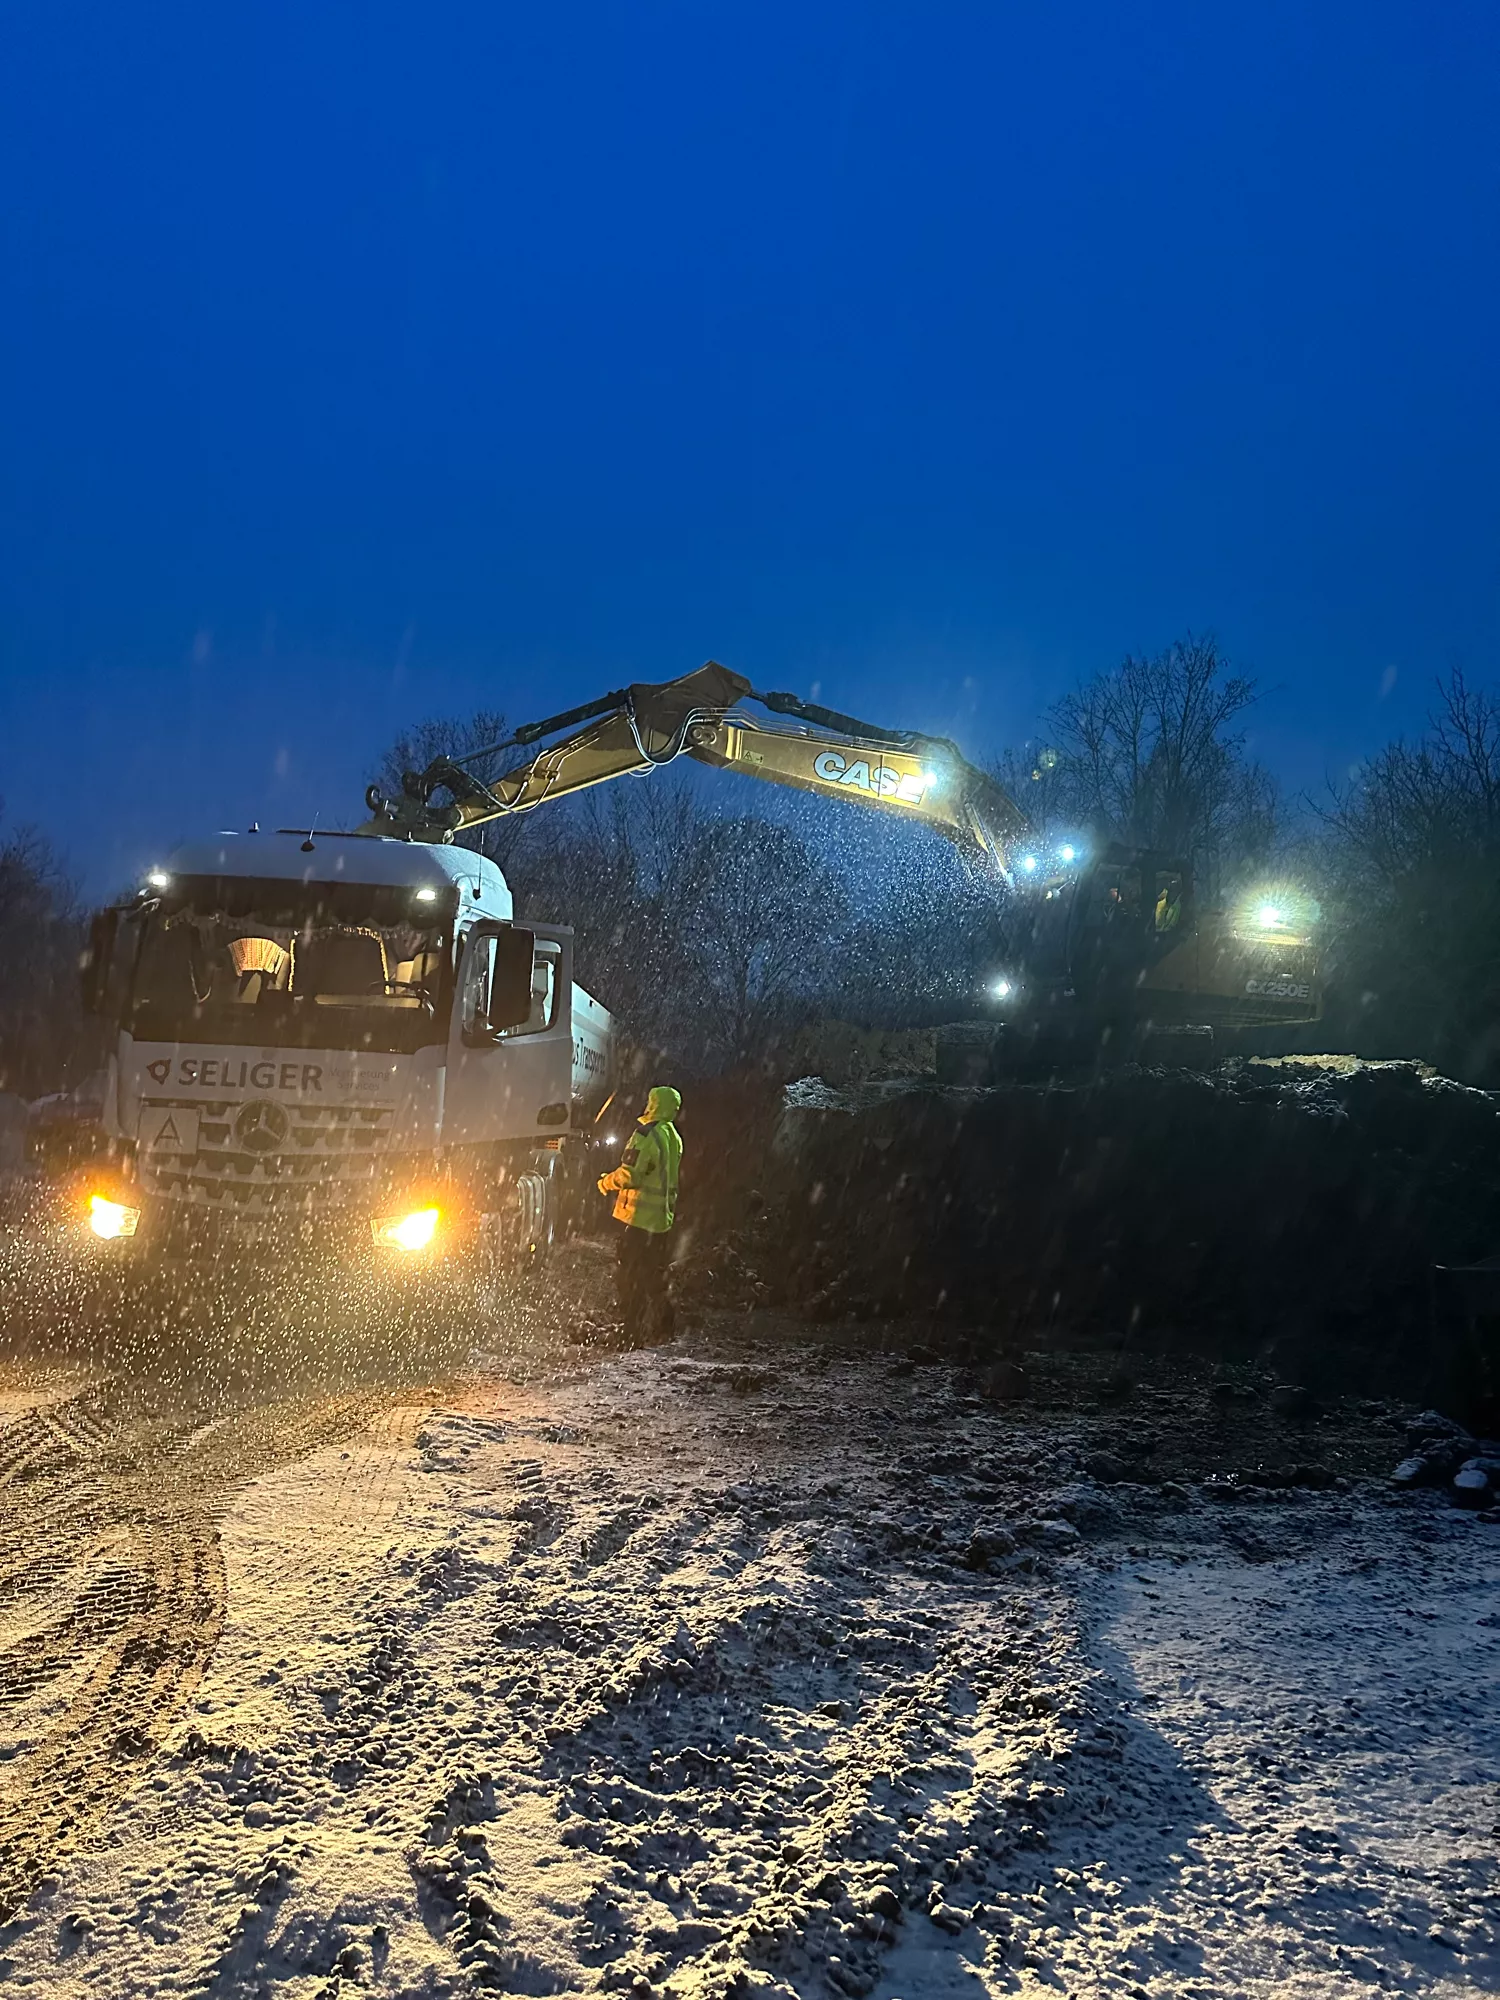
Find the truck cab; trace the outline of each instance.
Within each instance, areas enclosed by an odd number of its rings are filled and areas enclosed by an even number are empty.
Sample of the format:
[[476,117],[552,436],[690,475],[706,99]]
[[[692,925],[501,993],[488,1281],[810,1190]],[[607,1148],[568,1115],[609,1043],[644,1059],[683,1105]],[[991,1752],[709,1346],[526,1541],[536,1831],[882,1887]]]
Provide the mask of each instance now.
[[566,927],[515,923],[512,894],[499,867],[468,849],[353,834],[250,833],[185,844],[152,869],[136,897],[95,919],[86,996],[105,1018],[111,1049],[102,1116],[109,1145],[108,1179],[87,1191],[86,1214],[94,1236],[181,1258],[270,1241],[374,1252],[439,1254],[486,1241],[536,1255],[558,1228],[569,1153],[581,1149],[610,1086],[614,1035],[609,1012],[572,982],[573,934]]

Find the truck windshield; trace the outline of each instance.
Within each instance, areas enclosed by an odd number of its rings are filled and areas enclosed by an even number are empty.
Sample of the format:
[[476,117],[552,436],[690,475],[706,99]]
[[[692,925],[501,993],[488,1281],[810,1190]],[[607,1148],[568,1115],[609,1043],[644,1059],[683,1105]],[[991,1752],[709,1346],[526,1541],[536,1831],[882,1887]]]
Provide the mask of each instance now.
[[125,1023],[136,1039],[405,1052],[446,1037],[451,991],[452,895],[428,905],[410,888],[192,879],[144,910]]

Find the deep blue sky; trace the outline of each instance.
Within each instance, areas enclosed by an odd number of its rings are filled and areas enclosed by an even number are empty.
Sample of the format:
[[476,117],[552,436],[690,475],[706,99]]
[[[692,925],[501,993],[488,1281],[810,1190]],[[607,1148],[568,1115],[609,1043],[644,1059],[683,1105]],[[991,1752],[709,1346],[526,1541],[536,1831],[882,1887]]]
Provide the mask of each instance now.
[[953,734],[975,754],[1025,734],[1074,676],[1205,626],[1269,686],[1259,747],[1293,783],[1314,784],[1420,716],[1435,672],[1500,669],[1500,8],[1487,4],[880,4],[393,5],[351,0],[221,6],[10,0],[0,98],[4,296],[0,324],[0,788],[9,818],[39,821],[100,890],[187,830],[352,814],[380,748],[405,721],[486,704],[531,717],[633,678],[664,679],[708,657],[876,718]]

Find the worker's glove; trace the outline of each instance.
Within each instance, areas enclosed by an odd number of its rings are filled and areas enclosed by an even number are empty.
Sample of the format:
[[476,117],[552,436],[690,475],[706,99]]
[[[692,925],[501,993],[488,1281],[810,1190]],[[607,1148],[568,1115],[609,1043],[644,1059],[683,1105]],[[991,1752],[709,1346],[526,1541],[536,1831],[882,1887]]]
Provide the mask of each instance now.
[[597,1182],[597,1191],[603,1195],[608,1195],[613,1191],[610,1184],[610,1176],[606,1175],[599,1178]]

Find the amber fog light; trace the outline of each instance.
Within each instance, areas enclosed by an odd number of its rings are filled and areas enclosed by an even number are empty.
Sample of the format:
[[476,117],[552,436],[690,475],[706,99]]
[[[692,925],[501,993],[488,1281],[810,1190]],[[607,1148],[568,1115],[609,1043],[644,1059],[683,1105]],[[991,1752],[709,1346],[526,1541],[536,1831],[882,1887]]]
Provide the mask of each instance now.
[[401,1216],[371,1220],[372,1236],[376,1245],[411,1252],[426,1248],[432,1243],[441,1220],[441,1211],[436,1207],[426,1207]]
[[140,1210],[96,1193],[90,1196],[88,1206],[89,1227],[98,1238],[109,1240],[133,1236],[137,1230],[140,1218]]

